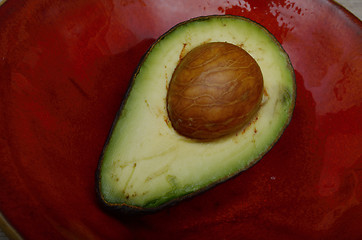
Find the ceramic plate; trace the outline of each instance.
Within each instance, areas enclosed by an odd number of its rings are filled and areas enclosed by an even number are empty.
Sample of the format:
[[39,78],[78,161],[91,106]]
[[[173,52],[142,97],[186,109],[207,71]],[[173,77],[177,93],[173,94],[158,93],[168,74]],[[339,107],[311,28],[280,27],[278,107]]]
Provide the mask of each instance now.
[[[334,2],[325,0],[231,0],[225,1],[179,0],[120,0],[34,1],[9,0],[0,7],[0,152],[1,156],[0,179],[0,209],[6,220],[26,239],[361,239],[362,205],[362,126],[361,122],[362,56],[362,22]],[[132,74],[142,56],[156,39],[175,24],[193,17],[211,14],[233,14],[247,17],[265,26],[280,42],[288,54],[295,69],[297,88],[297,98],[293,119],[278,143],[258,164],[234,178],[200,195],[154,214],[134,217],[112,215],[100,209],[95,192],[95,173],[99,156]]]

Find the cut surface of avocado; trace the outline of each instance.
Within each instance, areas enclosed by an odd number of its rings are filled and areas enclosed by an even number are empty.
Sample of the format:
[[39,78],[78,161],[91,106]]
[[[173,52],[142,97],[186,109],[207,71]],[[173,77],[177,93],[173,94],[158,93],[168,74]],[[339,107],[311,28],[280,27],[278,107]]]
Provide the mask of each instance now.
[[[233,176],[248,168],[260,159],[278,140],[291,118],[295,102],[296,89],[293,70],[287,54],[273,36],[260,25],[246,18],[231,16],[207,16],[193,19],[179,24],[158,39],[145,55],[131,81],[131,85],[117,116],[99,162],[96,179],[97,183],[97,191],[103,203],[107,206],[125,211],[145,211],[159,209],[163,206],[204,190]],[[179,135],[173,128],[168,118],[166,99],[169,82],[178,63],[189,51],[196,47],[208,42],[226,42],[241,47],[253,57],[260,67],[264,80],[264,92],[261,106],[248,125],[236,133],[208,142],[198,141]]]

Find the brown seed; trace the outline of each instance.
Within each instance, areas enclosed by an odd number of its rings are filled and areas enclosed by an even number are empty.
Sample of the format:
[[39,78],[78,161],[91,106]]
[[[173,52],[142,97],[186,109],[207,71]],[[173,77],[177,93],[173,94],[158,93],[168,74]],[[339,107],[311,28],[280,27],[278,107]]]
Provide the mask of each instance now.
[[235,45],[223,42],[214,42],[201,45],[193,49],[180,61],[173,74],[169,87],[167,97],[167,108],[169,117],[173,127],[179,134],[191,138],[203,140],[210,140],[230,134],[242,128],[252,118],[259,108],[262,97],[263,89],[263,78],[260,68],[254,59],[243,49]]

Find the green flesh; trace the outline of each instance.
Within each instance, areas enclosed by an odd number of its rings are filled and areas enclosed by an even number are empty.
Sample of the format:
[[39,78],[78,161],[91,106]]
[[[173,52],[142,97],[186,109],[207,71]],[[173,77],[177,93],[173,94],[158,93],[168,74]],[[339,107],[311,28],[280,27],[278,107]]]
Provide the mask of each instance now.
[[[203,190],[248,168],[263,156],[277,140],[290,120],[295,101],[295,87],[294,74],[287,55],[269,32],[256,23],[240,17],[220,16],[211,16],[191,20],[172,29],[157,41],[148,52],[132,80],[133,84],[116,120],[100,161],[97,180],[101,198],[107,206],[125,206],[142,210],[161,206],[190,194]],[[193,48],[207,42],[228,42],[242,47],[256,60],[262,70],[265,92],[260,110],[250,124],[235,134],[210,142],[202,142],[188,139],[177,134],[169,122],[166,107],[167,86],[180,59]]]

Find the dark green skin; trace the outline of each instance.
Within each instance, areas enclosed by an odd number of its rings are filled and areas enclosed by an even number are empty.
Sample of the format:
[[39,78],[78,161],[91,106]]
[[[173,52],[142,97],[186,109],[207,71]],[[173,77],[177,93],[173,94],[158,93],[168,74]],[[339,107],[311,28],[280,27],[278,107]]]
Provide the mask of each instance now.
[[272,144],[263,152],[246,168],[233,173],[199,190],[180,197],[167,202],[154,208],[146,208],[130,205],[123,203],[111,203],[106,201],[103,196],[101,189],[101,178],[100,174],[103,160],[103,156],[110,139],[112,133],[117,120],[127,100],[135,79],[144,61],[152,50],[155,45],[176,28],[188,23],[198,21],[204,21],[213,18],[237,18],[252,22],[258,25],[268,33],[281,50],[285,52],[283,48],[273,35],[262,26],[248,18],[230,15],[212,15],[208,16],[204,16],[193,18],[187,21],[179,23],[162,35],[155,41],[142,58],[130,82],[129,86],[110,130],[101,155],[98,164],[95,176],[96,184],[96,194],[102,208],[111,214],[122,215],[136,215],[153,213],[174,205],[184,200],[200,194],[238,175],[256,164],[276,143],[280,138],[284,131],[291,121],[295,105],[296,97],[296,87],[294,70],[289,57],[287,58],[289,70],[292,74],[294,82],[293,97],[292,95],[293,105],[288,114],[288,119],[283,129]]

